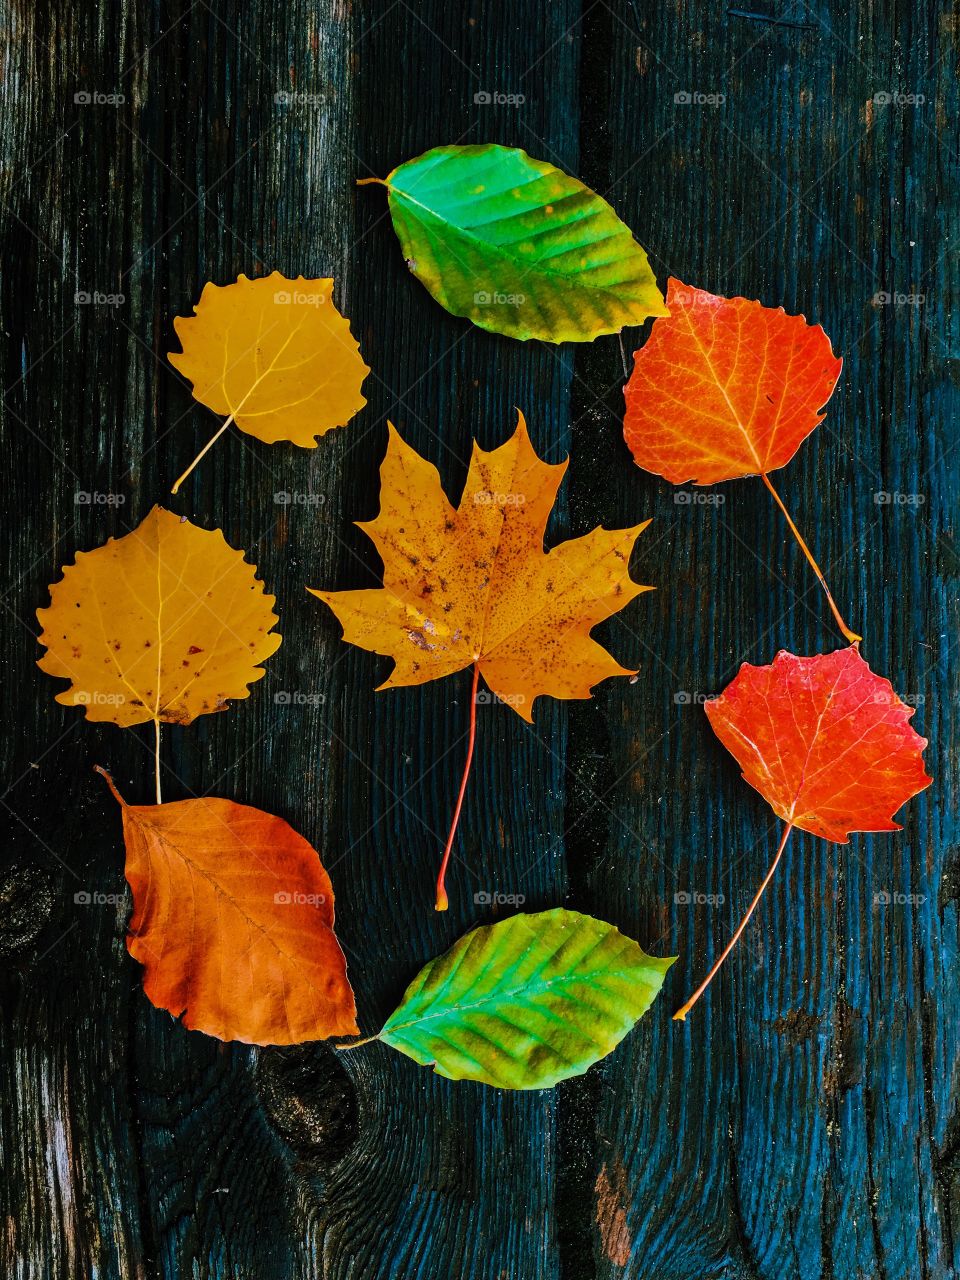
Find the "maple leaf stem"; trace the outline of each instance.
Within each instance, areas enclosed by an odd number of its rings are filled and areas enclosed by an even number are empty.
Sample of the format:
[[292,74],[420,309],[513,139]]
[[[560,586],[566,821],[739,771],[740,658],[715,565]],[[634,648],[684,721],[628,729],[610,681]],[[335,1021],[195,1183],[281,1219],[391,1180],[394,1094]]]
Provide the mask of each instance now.
[[160,760],[161,730],[160,719],[154,720],[155,732],[155,748],[154,752],[156,805],[162,804],[161,789]]
[[190,464],[172,486],[171,493],[176,494],[183,483],[189,476],[198,464],[220,437],[234,422],[234,417],[232,413],[224,422],[204,447],[196,456]]
[[761,478],[783,514],[806,559],[812,568],[824,591],[831,611],[844,637],[852,644],[858,643],[863,638],[850,629],[845,622],[832,596],[822,572],[819,567],[808,546],[790,515],[781,498],[766,473],[761,473]]
[[792,823],[787,823],[774,858],[759,888],[730,940],[712,966],[701,984],[687,1001],[673,1016],[673,1020],[685,1021],[687,1015],[703,994],[720,968],[738,941],[776,870],[793,827]]
[[470,705],[470,719],[468,749],[455,809],[437,880],[435,910],[444,911],[448,909],[448,899],[445,888],[445,877],[462,808],[473,758],[476,734],[476,718],[477,694],[480,670],[479,659],[474,661]]

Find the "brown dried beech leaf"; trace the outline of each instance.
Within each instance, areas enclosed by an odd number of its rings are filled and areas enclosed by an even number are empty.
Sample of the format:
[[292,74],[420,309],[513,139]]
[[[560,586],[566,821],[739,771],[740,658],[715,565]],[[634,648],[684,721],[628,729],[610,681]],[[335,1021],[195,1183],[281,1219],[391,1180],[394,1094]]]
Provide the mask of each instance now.
[[56,698],[61,704],[82,707],[88,719],[129,727],[148,722],[188,724],[201,714],[225,710],[230,700],[247,698],[249,685],[264,675],[261,663],[279,647],[282,637],[272,630],[278,620],[270,597],[241,551],[230,548],[219,530],[207,531],[157,506],[135,530],[88,553],[78,552],[75,564],[65,566],[63,579],[51,587],[51,606],[36,613],[43,629],[38,641],[48,650],[37,662],[43,671],[71,682]]
[[257,1044],[287,1044],[357,1033],[355,1001],[346,973],[346,963],[334,933],[334,897],[331,883],[315,849],[281,818],[222,798],[204,798],[158,805],[128,806],[102,770],[122,808],[127,877],[135,905],[127,939],[128,951],[144,968],[144,991],[152,1004],[180,1019],[185,1027],[221,1039]]

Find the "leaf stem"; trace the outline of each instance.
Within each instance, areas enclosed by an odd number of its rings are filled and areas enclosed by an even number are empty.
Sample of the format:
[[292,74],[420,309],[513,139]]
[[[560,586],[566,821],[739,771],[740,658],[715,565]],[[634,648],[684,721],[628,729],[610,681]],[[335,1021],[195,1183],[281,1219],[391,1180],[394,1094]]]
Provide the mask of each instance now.
[[104,778],[113,796],[122,807],[126,808],[127,806],[125,801],[117,789],[109,772],[99,765],[94,765],[94,771]]
[[783,514],[804,555],[812,568],[824,591],[831,611],[844,637],[852,644],[856,644],[863,638],[848,627],[838,609],[821,571],[808,546],[791,517],[778,493],[766,473],[761,473],[761,478]]
[[176,494],[182,485],[205,455],[234,421],[234,414],[231,414],[224,422],[204,447],[196,456],[190,464],[172,486],[171,493]]
[[161,786],[160,763],[161,725],[159,718],[154,720],[155,734],[155,750],[154,752],[156,805],[162,805]]
[[387,185],[386,181],[378,177],[369,177],[355,180],[355,185],[360,186],[374,184]]
[[379,1032],[378,1034],[359,1039],[347,1044],[336,1044],[330,1046],[337,1051],[348,1051],[360,1046],[380,1040],[379,1039]]
[[468,749],[457,801],[437,880],[435,908],[438,912],[447,910],[449,905],[444,883],[453,844],[462,808],[475,747],[477,694],[480,670],[478,657],[474,662],[470,704],[470,720]]
[[783,835],[772,862],[761,884],[732,937],[712,966],[704,980],[689,999],[673,1016],[673,1020],[685,1021],[687,1015],[703,994],[722,965],[738,941],[776,870],[793,827],[792,823],[787,823]]

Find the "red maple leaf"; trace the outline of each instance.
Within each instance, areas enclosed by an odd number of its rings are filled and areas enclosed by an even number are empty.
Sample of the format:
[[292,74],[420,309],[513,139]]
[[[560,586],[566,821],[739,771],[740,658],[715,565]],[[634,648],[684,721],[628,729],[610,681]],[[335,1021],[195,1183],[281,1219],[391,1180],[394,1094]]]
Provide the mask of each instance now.
[[772,864],[738,928],[703,983],[675,1017],[682,1020],[705,989],[737,941],[775,870],[792,829],[796,826],[831,841],[845,844],[851,831],[894,831],[902,829],[892,818],[902,805],[932,782],[924,767],[922,752],[927,743],[908,723],[915,711],[898,697],[889,681],[873,673],[855,646],[823,655],[804,657],[781,651],[770,666],[745,665],[720,696],[704,704],[713,730],[742,767],[744,779],[757,789],[786,826]]

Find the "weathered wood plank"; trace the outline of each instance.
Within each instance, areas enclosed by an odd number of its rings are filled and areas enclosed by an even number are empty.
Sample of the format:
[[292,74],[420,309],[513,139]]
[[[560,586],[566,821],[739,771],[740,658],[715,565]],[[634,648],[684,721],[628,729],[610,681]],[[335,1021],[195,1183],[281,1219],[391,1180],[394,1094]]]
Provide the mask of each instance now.
[[[0,894],[3,1251],[7,1271],[19,1277],[475,1277],[518,1280],[948,1277],[956,1274],[957,874],[955,799],[958,449],[956,22],[947,6],[765,6],[763,10],[522,3],[391,5],[85,4],[67,0],[55,10],[9,9],[0,123],[2,427],[14,513],[3,540],[6,836]],[[525,894],[528,909],[564,901],[615,921],[651,949],[680,952],[663,1001],[608,1063],[551,1094],[509,1095],[443,1081],[376,1045],[336,1059],[323,1045],[260,1053],[187,1034],[147,1005],[121,939],[127,912],[117,814],[89,769],[106,762],[133,797],[150,795],[148,740],[77,721],[34,667],[33,614],[60,562],[133,524],[159,499],[247,548],[278,599],[285,641],[249,702],[165,738],[166,795],[227,794],[281,813],[325,851],[365,1031],[376,1029],[417,967],[486,913],[475,892]],[[828,420],[784,474],[784,496],[814,540],[838,597],[865,629],[864,655],[917,701],[938,785],[911,808],[903,837],[861,837],[838,849],[799,836],[737,956],[684,1028],[667,1018],[727,935],[769,857],[772,820],[711,736],[694,696],[719,689],[743,659],[766,662],[781,645],[812,652],[837,644],[824,603],[759,484],[725,485],[723,506],[675,505],[669,488],[633,468],[620,438],[622,355],[616,338],[576,350],[498,340],[444,314],[407,273],[378,188],[354,189],[353,179],[456,139],[518,144],[583,176],[634,226],[659,272],[804,311],[824,324],[848,363]],[[543,456],[573,458],[551,537],[657,517],[637,548],[636,577],[659,586],[604,628],[612,650],[642,672],[579,706],[543,705],[532,731],[505,708],[484,707],[448,916],[431,912],[432,881],[465,748],[467,681],[374,695],[384,663],[341,644],[336,624],[302,588],[374,582],[377,557],[350,521],[372,515],[388,417],[458,490],[473,436],[491,448],[511,431],[518,405]],[[269,269],[331,275],[372,370],[364,414],[311,453],[225,438],[175,501],[165,489],[214,426],[162,357],[204,281]],[[277,505],[277,490],[322,494],[322,506]],[[119,306],[74,304],[76,291],[125,295]],[[476,104],[482,91],[525,95],[522,107]],[[922,306],[873,304],[877,292],[925,295]],[[725,95],[719,105],[674,103],[678,90]],[[924,96],[924,103],[873,106],[881,90]],[[874,905],[878,891],[922,895],[921,904]],[[79,491],[122,494],[123,505],[74,502]],[[679,890],[725,897],[721,905],[675,903]],[[876,505],[879,491],[922,495],[923,503]],[[121,104],[73,102],[77,91],[125,95]],[[119,896],[100,907],[75,904],[78,889]],[[290,690],[319,695],[310,706],[274,702]]]

